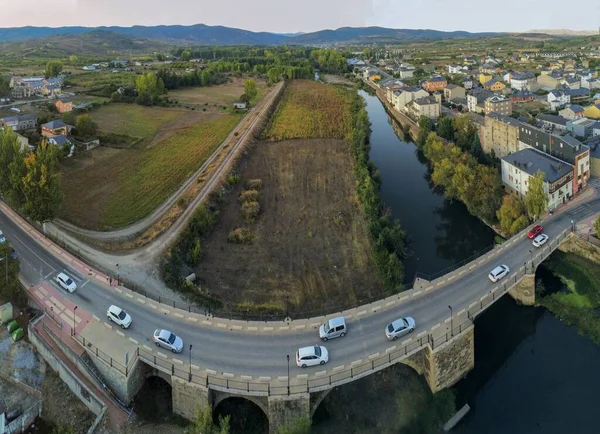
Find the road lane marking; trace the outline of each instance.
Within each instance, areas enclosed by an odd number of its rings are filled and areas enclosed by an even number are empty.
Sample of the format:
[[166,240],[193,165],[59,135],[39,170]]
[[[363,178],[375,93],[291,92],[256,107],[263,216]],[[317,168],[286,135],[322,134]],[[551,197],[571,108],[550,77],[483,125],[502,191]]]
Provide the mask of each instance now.
[[273,331],[274,329],[274,327],[265,327],[264,326],[263,331]]
[[165,354],[158,351],[157,350],[157,355],[162,358],[167,359],[168,359],[168,356]]
[[451,322],[452,318],[446,318],[444,321],[444,323],[448,323]]
[[210,325],[208,326],[212,325],[212,322],[207,320],[203,320],[202,323],[202,324],[206,325]]
[[320,327],[321,323],[311,323],[310,326],[311,327],[313,328]]
[[192,364],[191,363],[190,367],[195,370],[198,370],[199,372],[200,368],[200,367],[196,365]]
[[116,332],[119,336],[124,337],[125,337],[125,334],[118,330],[116,330]]
[[362,359],[358,359],[360,360],[356,360],[352,362],[351,362],[350,366],[353,367],[361,364],[362,363]]
[[99,322],[100,322],[100,318],[95,315],[93,315],[93,319]]
[[390,347],[386,349],[386,353],[388,353],[392,352],[396,350],[397,346],[393,345],[395,346]]
[[254,326],[250,326],[246,329],[249,331],[257,331],[258,329],[258,327]]
[[221,323],[217,323],[217,327],[220,328],[227,328],[227,324]]
[[435,324],[437,325],[433,326],[431,330],[434,331],[440,327],[442,325],[438,323],[439,324]]
[[185,364],[184,363],[184,362],[178,359],[174,358],[173,357],[173,362],[177,363],[181,365]]
[[102,324],[109,329],[112,330],[112,326],[105,322]]
[[371,360],[378,358],[380,355],[380,353],[379,352],[372,354],[367,357]]
[[91,281],[87,280],[81,285],[81,288],[85,287],[85,286]]
[[480,296],[480,300],[481,302],[487,298],[487,294],[481,297]]
[[234,374],[230,373],[223,372],[222,375],[223,377],[230,378],[234,378]]
[[277,329],[280,331],[285,331],[290,329],[290,327],[288,326],[282,326]]
[[271,377],[269,376],[261,376],[257,379],[260,381],[271,381]]
[[410,338],[406,340],[401,343],[402,346],[406,346],[407,345],[411,342],[412,342],[412,338]]
[[416,336],[417,338],[418,339],[419,339],[427,334],[427,331],[424,331],[420,333]]
[[152,308],[156,310],[158,310],[158,306],[154,304],[150,303],[147,304]]
[[56,306],[60,307],[60,309],[64,310],[65,308],[65,306],[53,296],[51,296],[50,299],[54,304]]
[[[297,330],[303,329],[307,326],[305,324],[303,325],[297,325],[293,328]],[[248,329],[250,329],[249,327]]]
[[465,313],[465,309],[460,310],[457,314],[457,316],[459,316]]
[[54,272],[57,270],[49,264],[43,259],[38,255],[29,247],[17,236],[13,234],[11,236],[17,240],[28,250],[36,257],[42,262],[46,265]]
[[342,365],[334,367],[332,371],[335,373],[335,372],[340,371],[344,369],[345,365]]
[[327,371],[319,371],[314,373],[315,377],[325,376],[327,373]]
[[278,381],[282,381],[283,382],[287,381],[288,377],[286,376],[279,376],[277,377]]
[[114,287],[114,289],[117,293],[122,294],[123,292],[122,290],[116,287]]
[[296,376],[298,380],[307,380],[308,378],[308,374],[300,374]]
[[364,310],[359,312],[355,315],[358,317],[359,316],[365,315],[367,313],[366,310]]
[[146,303],[144,299],[137,297],[136,299],[139,303],[144,304]]
[[127,292],[126,291],[124,295],[129,298],[131,299],[135,298],[134,297],[131,293]]
[[160,308],[160,311],[163,312],[163,313],[168,315],[170,312],[169,310],[164,308]]
[[407,295],[400,297],[399,300],[401,302],[408,299],[410,297]]
[[205,371],[207,374],[216,375],[217,373],[216,371],[209,369],[205,369]]
[[129,341],[130,341],[136,345],[140,344],[139,343],[138,341],[130,337],[129,339],[128,337]]
[[395,304],[396,300],[392,300],[386,303],[386,307],[388,307],[394,304]]
[[153,350],[152,348],[146,345],[141,346],[144,347],[142,348],[149,352],[152,352]]
[[230,328],[233,330],[242,330],[243,328],[242,326],[238,325],[234,325]]
[[420,290],[416,291],[411,295],[414,297],[415,297],[421,294],[423,292]]
[[184,318],[184,315],[181,314],[177,312],[176,312],[172,315],[178,318]]
[[53,272],[51,272],[47,274],[44,278],[46,280],[52,275],[55,273]]
[[252,376],[242,375],[240,377],[242,380],[249,381],[253,379],[253,377]]
[[380,309],[381,309],[381,305],[379,305],[372,308],[373,313],[374,312]]

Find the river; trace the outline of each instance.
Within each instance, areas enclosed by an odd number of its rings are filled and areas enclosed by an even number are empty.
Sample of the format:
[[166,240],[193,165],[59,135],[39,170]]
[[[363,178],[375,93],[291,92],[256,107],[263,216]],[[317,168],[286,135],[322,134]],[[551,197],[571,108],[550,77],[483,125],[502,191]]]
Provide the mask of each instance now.
[[[462,434],[541,433],[598,433],[596,409],[597,392],[600,388],[600,374],[596,366],[600,358],[600,348],[578,334],[575,328],[566,326],[544,309],[519,306],[509,297],[504,297],[475,321],[475,368],[455,388],[458,407],[469,402],[472,410],[454,432]],[[435,274],[471,256],[494,243],[494,232],[478,219],[470,215],[462,203],[449,201],[433,188],[429,180],[426,163],[414,144],[402,141],[397,134],[398,130],[377,97],[359,91],[367,104],[367,110],[372,124],[371,157],[382,176],[381,196],[409,234],[411,256],[406,262],[407,281],[417,273]],[[536,277],[543,280],[547,288],[562,284],[541,266]]]

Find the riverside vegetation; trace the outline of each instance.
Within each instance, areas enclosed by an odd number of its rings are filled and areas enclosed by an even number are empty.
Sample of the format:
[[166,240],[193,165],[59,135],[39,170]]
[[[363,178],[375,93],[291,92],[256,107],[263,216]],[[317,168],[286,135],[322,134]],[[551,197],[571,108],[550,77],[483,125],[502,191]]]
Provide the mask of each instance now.
[[[369,159],[370,126],[363,99],[355,92],[310,81],[292,81],[263,135],[264,142],[255,144],[252,153],[226,181],[223,189],[211,195],[211,200],[197,211],[187,230],[169,252],[163,265],[163,275],[168,285],[180,289],[197,302],[248,315],[283,314],[286,294],[276,289],[289,286],[293,288],[289,302],[292,308],[332,308],[326,297],[337,296],[335,302],[345,305],[358,302],[361,294],[354,291],[369,287],[368,297],[383,297],[382,285],[388,294],[402,290],[404,277],[402,260],[405,256],[406,236],[399,223],[391,219],[379,196],[380,175]],[[186,270],[194,270],[201,279],[201,290],[182,279]],[[291,276],[281,265],[288,255],[290,243],[295,245]],[[364,275],[372,265],[379,275],[380,281]],[[243,216],[240,202],[257,203]],[[356,279],[370,284],[356,288],[352,283]],[[362,211],[362,217],[354,217],[357,205]],[[344,154],[350,155],[351,165],[346,166]],[[364,235],[371,240],[356,244]],[[228,285],[220,289],[217,284],[223,281]],[[236,244],[239,237],[243,238],[243,244]],[[250,184],[260,180],[260,187]],[[315,256],[326,255],[317,262]],[[226,292],[228,303],[223,302]]]

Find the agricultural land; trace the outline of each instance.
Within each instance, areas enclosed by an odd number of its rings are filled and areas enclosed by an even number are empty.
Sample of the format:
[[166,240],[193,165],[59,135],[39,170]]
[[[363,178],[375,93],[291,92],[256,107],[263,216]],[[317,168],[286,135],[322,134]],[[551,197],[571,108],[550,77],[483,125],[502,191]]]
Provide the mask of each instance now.
[[353,304],[364,298],[382,294],[383,288],[373,261],[371,243],[356,194],[356,179],[352,154],[346,140],[351,128],[351,92],[311,81],[295,80],[290,83],[264,135],[266,140],[257,144],[241,168],[239,183],[229,192],[213,232],[202,244],[202,254],[195,271],[201,287],[223,300],[234,303],[238,309],[284,309],[286,298],[291,306],[299,306],[307,310]]

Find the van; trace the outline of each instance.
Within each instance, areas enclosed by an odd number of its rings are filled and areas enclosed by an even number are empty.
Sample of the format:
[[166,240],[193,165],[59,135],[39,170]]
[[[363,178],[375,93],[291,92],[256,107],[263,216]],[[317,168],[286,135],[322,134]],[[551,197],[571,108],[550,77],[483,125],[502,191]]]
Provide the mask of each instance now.
[[328,320],[325,324],[320,326],[319,331],[320,338],[324,341],[326,341],[329,339],[340,337],[344,337],[346,335],[347,331],[346,325],[344,317],[339,317]]

